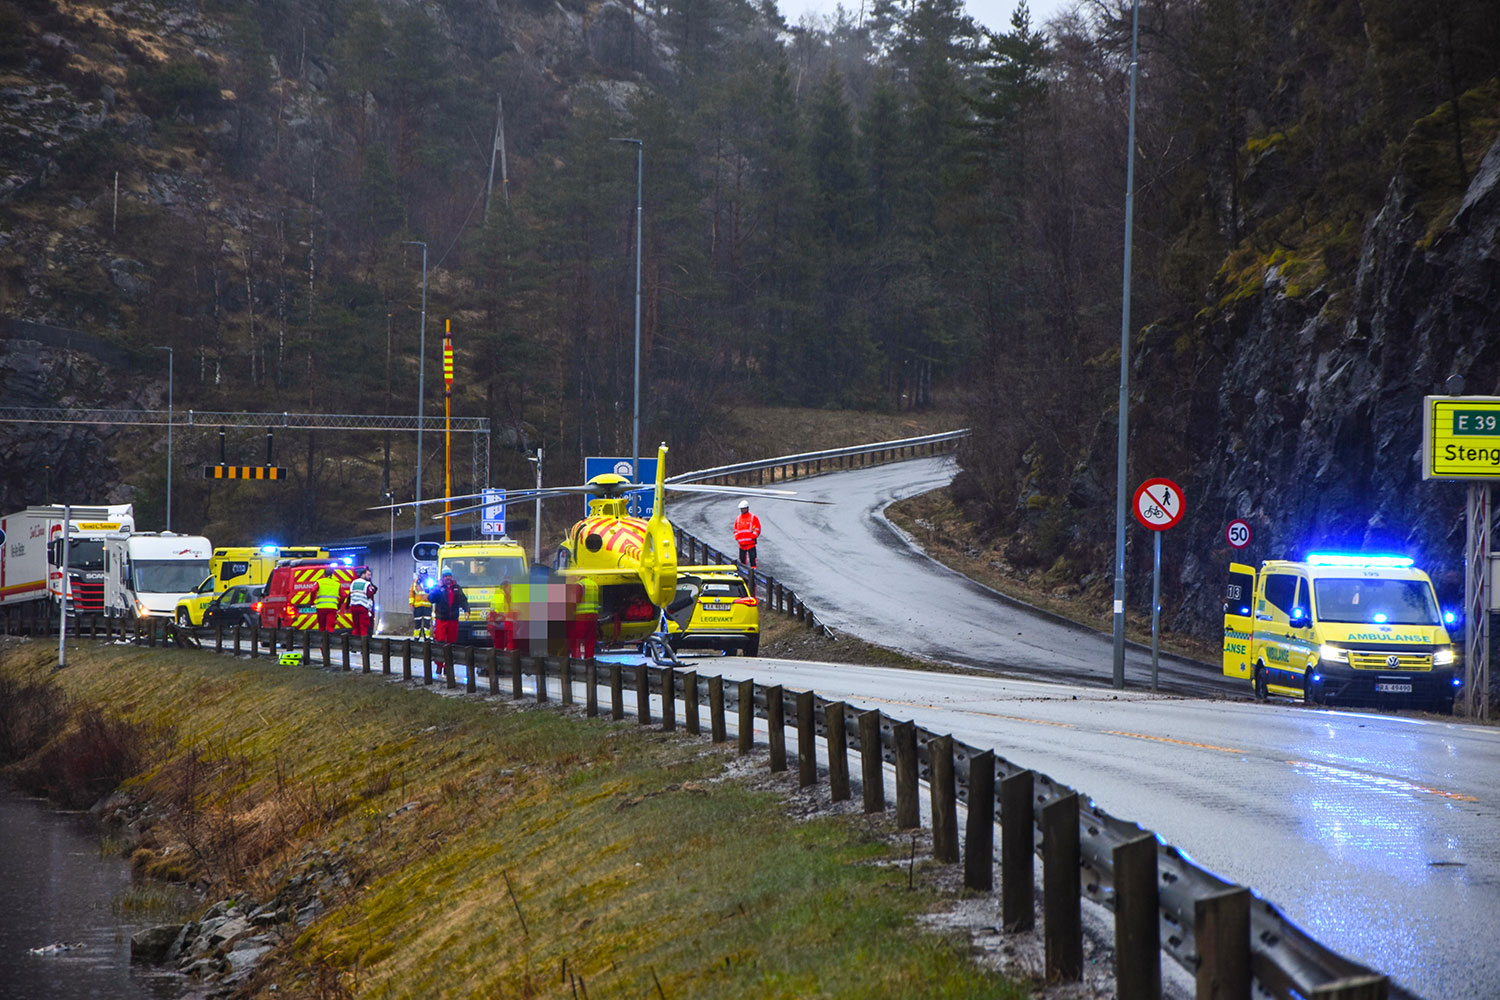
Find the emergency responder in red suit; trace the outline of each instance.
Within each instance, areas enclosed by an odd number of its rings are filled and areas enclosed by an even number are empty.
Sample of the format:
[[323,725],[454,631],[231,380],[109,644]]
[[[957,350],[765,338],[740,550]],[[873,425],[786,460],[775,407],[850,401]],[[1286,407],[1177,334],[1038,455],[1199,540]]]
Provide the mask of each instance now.
[[[454,578],[450,568],[444,567],[439,583],[430,593],[434,619],[433,640],[439,644],[453,644],[458,642],[458,621],[461,612],[469,609],[468,600],[463,590]],[[443,661],[437,661],[437,673],[444,673],[446,665]]]
[[569,604],[572,611],[568,638],[570,655],[576,658],[591,659],[595,657],[598,634],[598,620],[601,609],[600,585],[591,577],[585,576],[581,580],[569,583]]
[[757,564],[757,540],[761,533],[761,525],[759,520],[749,509],[749,500],[742,500],[739,505],[740,512],[734,523],[734,536],[740,550],[739,561],[742,566],[748,566],[751,595],[755,593],[755,571]]

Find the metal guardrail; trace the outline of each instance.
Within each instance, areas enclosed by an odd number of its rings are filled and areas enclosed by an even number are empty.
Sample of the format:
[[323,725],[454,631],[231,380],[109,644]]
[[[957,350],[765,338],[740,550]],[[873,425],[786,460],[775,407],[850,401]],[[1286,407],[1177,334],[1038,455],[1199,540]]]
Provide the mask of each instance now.
[[[665,479],[667,483],[689,484],[716,481],[724,485],[753,485],[745,481],[754,476],[754,485],[765,485],[768,471],[771,483],[785,482],[837,469],[863,467],[948,451],[971,432],[967,428],[923,436],[776,457],[688,472]],[[834,637],[834,630],[817,616],[795,592],[773,576],[756,570],[749,574],[753,593],[762,595],[773,610],[792,615],[829,637]],[[734,564],[737,560],[699,537],[674,525],[680,565]]]
[[[564,706],[576,703],[575,683],[582,681],[586,714],[624,718],[623,689],[635,691],[637,722],[652,725],[652,695],[659,696],[661,729],[676,730],[679,695],[687,733],[700,733],[700,708],[707,704],[714,741],[727,741],[726,714],[735,712],[740,753],[753,750],[755,719],[768,722],[771,771],[788,770],[786,727],[796,731],[798,780],[804,788],[825,777],[836,799],[850,797],[847,752],[863,753],[865,737],[878,739],[880,761],[895,765],[896,826],[910,828],[919,824],[918,781],[926,778],[931,799],[933,858],[958,864],[957,804],[1000,826],[1002,838],[1019,837],[1023,857],[1042,857],[1049,973],[1076,979],[1082,975],[1079,901],[1084,895],[1116,914],[1116,980],[1122,996],[1148,996],[1163,951],[1197,979],[1199,996],[1265,996],[1283,1000],[1419,1000],[1413,995],[1316,941],[1267,900],[1218,877],[1138,825],[1113,816],[1075,790],[1007,759],[890,717],[799,691],[642,664],[628,666],[424,643],[287,629],[219,629],[213,633],[213,651],[239,656],[246,637],[252,659],[268,644],[273,662],[278,648],[302,649],[302,665],[351,672],[353,644],[359,642],[359,671],[392,675],[399,655],[402,680],[432,686],[435,651],[450,667],[440,679],[450,690],[459,687],[455,667],[466,661],[465,692],[522,698],[522,677],[529,673],[536,702],[547,702],[555,680]],[[69,632],[77,638],[199,648],[199,639],[163,619],[114,619],[83,615]],[[975,837],[973,821],[965,841],[965,883],[971,888],[992,889],[993,835]],[[1012,872],[1005,839],[1001,842],[1002,900],[1016,894],[1032,900],[1032,864]],[[1154,864],[1134,868],[1126,884],[1118,884],[1117,849],[1154,839]],[[877,795],[862,787],[867,813],[886,809],[884,768]],[[1007,801],[1006,784],[1020,777],[1028,791],[1026,799]],[[25,620],[23,634],[51,633],[50,619]],[[818,735],[825,739],[827,766],[820,772],[815,748]],[[989,787],[991,801],[973,799],[976,777]],[[1077,822],[1072,834],[1054,824],[1059,814]],[[1051,895],[1054,879],[1070,888],[1069,899]],[[973,866],[975,845],[991,854]],[[477,684],[479,659],[488,684]],[[1129,913],[1149,923],[1131,927]]]
[[[0,407],[0,422],[165,426],[203,428],[234,427],[294,429],[418,430],[445,431],[445,418],[432,416],[361,414],[323,414],[317,413],[178,410],[140,410],[38,407]],[[489,419],[482,417],[453,417],[448,428],[455,432],[488,435],[490,431]]]

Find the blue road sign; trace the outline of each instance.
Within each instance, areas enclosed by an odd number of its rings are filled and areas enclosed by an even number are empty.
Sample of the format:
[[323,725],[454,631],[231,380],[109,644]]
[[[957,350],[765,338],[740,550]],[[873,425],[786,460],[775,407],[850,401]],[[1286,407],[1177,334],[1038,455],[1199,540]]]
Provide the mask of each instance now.
[[[627,511],[632,517],[651,518],[654,508],[654,484],[657,471],[658,459],[642,457],[640,461],[640,477],[636,481],[652,485],[628,493]],[[585,457],[584,475],[585,481],[599,475],[608,474],[620,475],[628,480],[632,480],[632,460],[629,456],[621,457],[594,457]]]
[[481,533],[488,535],[504,535],[506,529],[505,490],[487,488],[483,492],[483,501],[486,506],[483,509],[481,521]]

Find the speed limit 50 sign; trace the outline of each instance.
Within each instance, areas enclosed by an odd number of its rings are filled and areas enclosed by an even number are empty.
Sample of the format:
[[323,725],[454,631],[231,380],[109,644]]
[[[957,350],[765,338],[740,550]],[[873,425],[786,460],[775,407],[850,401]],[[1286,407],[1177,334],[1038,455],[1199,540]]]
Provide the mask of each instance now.
[[1229,545],[1237,549],[1245,548],[1249,544],[1252,535],[1251,528],[1248,522],[1242,519],[1237,519],[1232,521],[1226,526],[1225,533],[1226,540]]
[[1163,531],[1175,526],[1182,518],[1185,506],[1182,491],[1174,481],[1164,478],[1153,478],[1145,481],[1136,491],[1133,506],[1136,518],[1144,526],[1152,530]]

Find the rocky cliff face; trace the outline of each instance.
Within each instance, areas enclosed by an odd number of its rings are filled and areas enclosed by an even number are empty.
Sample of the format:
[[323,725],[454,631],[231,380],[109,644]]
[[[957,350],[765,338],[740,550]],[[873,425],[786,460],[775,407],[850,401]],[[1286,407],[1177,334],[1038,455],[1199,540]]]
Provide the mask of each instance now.
[[[1175,426],[1196,459],[1183,484],[1192,506],[1190,528],[1167,533],[1163,567],[1174,565],[1181,602],[1166,609],[1173,627],[1212,637],[1220,624],[1220,589],[1228,561],[1299,557],[1310,550],[1386,550],[1410,554],[1433,575],[1445,607],[1462,605],[1466,484],[1421,479],[1422,397],[1443,394],[1448,375],[1463,375],[1467,394],[1500,396],[1500,143],[1486,154],[1455,216],[1431,238],[1412,183],[1399,174],[1391,183],[1383,206],[1365,232],[1352,291],[1320,290],[1294,298],[1274,268],[1266,273],[1263,293],[1209,329],[1196,391],[1163,378],[1170,355],[1165,345],[1149,343],[1137,367],[1145,384],[1132,413],[1169,401],[1165,415],[1146,416],[1144,426],[1161,435]],[[1150,548],[1137,537],[1132,558],[1132,592],[1149,604]],[[1223,526],[1241,516],[1255,529],[1251,545],[1238,554],[1222,540]]]

